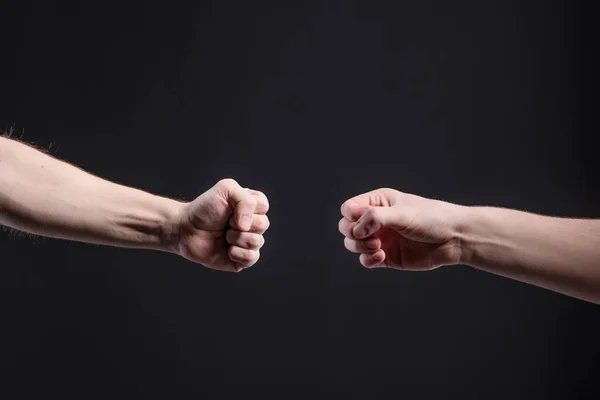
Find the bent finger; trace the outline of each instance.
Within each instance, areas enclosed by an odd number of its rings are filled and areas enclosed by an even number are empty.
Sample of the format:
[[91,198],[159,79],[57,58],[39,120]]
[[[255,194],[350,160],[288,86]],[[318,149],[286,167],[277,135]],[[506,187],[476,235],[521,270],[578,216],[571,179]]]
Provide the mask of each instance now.
[[351,239],[355,239],[353,232],[353,229],[356,223],[351,221],[346,218],[342,218],[339,222],[338,225],[338,229],[341,234]]
[[247,268],[252,266],[259,260],[260,254],[258,250],[252,250],[246,249],[236,246],[230,246],[228,249],[228,253],[230,260],[238,264],[243,268]]
[[257,203],[256,204],[256,208],[254,212],[256,214],[266,214],[269,210],[270,206],[269,201],[267,197],[263,192],[251,189],[247,189],[256,199]]
[[[252,221],[251,226],[248,232],[262,234],[266,232],[270,226],[270,221],[267,215],[254,214],[252,217]],[[229,226],[234,229],[238,229],[235,222],[235,217],[236,216],[232,215],[229,220]]]
[[255,233],[238,231],[239,230],[229,229],[226,234],[226,239],[229,244],[235,246],[250,250],[258,250],[263,247],[265,241],[263,236],[259,234]]
[[355,240],[347,238],[344,238],[344,244],[346,249],[354,253],[374,253],[378,251],[381,247],[381,241],[378,237],[375,237],[364,240]]
[[373,253],[362,253],[359,258],[361,264],[365,267],[370,269],[371,268],[384,267],[383,263],[385,260],[385,253],[381,248],[377,252]]

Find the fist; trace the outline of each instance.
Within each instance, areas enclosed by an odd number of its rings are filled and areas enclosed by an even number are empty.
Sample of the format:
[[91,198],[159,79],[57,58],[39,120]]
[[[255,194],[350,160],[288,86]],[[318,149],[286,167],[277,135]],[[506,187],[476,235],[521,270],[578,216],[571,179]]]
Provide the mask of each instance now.
[[234,179],[224,179],[190,203],[185,204],[180,217],[179,251],[181,256],[210,268],[225,271],[238,272],[255,264],[260,256],[260,250],[265,242],[263,235],[269,226],[269,220],[266,214],[269,208],[268,200],[264,194],[258,191],[242,188]]
[[462,255],[458,230],[461,212],[464,207],[400,192],[392,189],[379,189],[352,198],[343,203],[341,211],[343,217],[339,223],[339,230],[345,236],[344,241],[346,249],[360,255],[359,259],[362,265],[368,268],[385,267],[403,270],[431,270],[443,265],[458,264]]

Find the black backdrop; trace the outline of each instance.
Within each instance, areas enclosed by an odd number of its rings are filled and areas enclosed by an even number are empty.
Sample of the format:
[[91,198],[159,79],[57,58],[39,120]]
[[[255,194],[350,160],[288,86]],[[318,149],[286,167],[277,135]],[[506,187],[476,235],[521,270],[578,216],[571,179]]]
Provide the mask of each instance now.
[[[363,269],[355,256],[345,251],[337,226],[341,202],[357,193],[384,186],[464,204],[497,205],[562,216],[600,217],[600,193],[595,173],[597,67],[592,25],[596,14],[575,1],[487,1],[371,1],[269,2],[222,1],[123,2],[1,2],[0,124],[66,160],[108,179],[170,197],[191,199],[226,176],[269,195],[271,225],[260,263],[241,274],[218,273],[168,254],[103,247],[2,233],[0,240],[1,361],[3,398],[117,398],[185,398],[215,390],[212,399],[241,388],[243,384],[298,384],[318,394],[337,389],[374,398],[385,391],[395,397],[456,398],[577,398],[586,384],[599,378],[599,307],[466,267],[449,267],[425,274]],[[280,390],[296,393],[289,385]]]

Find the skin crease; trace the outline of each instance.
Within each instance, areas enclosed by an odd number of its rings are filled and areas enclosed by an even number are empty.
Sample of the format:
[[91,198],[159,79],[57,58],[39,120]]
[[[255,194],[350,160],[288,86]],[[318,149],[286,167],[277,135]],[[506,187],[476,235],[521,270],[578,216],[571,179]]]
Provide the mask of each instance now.
[[268,199],[262,192],[242,188],[234,179],[223,179],[191,202],[182,202],[158,196],[101,179],[25,144],[0,136],[0,224],[25,232],[50,237],[106,245],[172,252],[207,267],[223,271],[238,272],[255,264],[260,256],[260,250],[265,242],[263,235],[270,225],[267,215],[269,207]]
[[[366,268],[385,267],[403,270],[430,270],[445,265],[458,263],[460,259],[460,242],[452,231],[454,210],[453,205],[444,202],[422,198],[414,195],[398,192],[391,189],[380,189],[365,196],[350,199],[342,205],[342,218],[339,223],[339,230],[345,237],[344,242],[347,249],[353,252],[361,253],[360,260]],[[401,204],[403,212],[395,214],[395,210]],[[358,224],[359,218],[362,223]]]
[[359,254],[360,263],[367,268],[389,268],[399,270],[422,271],[431,270],[444,266],[464,264],[492,273],[524,282],[587,301],[600,304],[600,220],[549,217],[515,210],[490,207],[470,207],[429,199],[387,188],[382,188],[348,199],[341,207],[342,218],[339,222],[339,230],[344,236],[344,244],[349,251]]
[[[228,179],[223,181],[201,195],[182,210],[180,224],[180,237],[178,253],[188,259],[219,270],[237,272],[253,265],[258,261],[261,249],[265,242],[263,234],[268,228],[270,223],[266,214],[269,208],[268,200],[264,194],[253,190],[245,189],[246,193],[240,192],[232,196],[239,187],[234,180]],[[251,225],[242,226],[241,222],[244,215],[249,216]]]
[[[18,141],[0,137],[0,224],[25,232],[50,237],[92,243],[172,252],[207,267],[223,271],[237,272],[256,264],[265,241],[263,235],[268,228],[268,200],[262,192],[242,188],[234,179],[223,179],[191,202],[179,202],[101,179]],[[494,207],[467,207],[405,193],[386,188],[372,191],[350,199],[341,206],[342,217],[338,225],[347,249],[358,254],[361,264],[368,268],[387,268],[416,271],[432,270],[445,265],[463,264],[595,303],[600,303],[600,220],[559,218]]]

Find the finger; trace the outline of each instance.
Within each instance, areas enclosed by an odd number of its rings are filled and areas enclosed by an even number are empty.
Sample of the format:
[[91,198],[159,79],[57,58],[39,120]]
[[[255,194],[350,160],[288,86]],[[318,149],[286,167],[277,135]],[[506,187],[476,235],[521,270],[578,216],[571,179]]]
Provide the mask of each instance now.
[[249,189],[247,189],[252,195],[256,197],[257,204],[254,213],[257,214],[266,214],[269,210],[270,207],[268,199],[264,193],[260,191]]
[[260,256],[259,251],[246,249],[236,246],[230,246],[228,249],[228,253],[230,260],[238,264],[243,268],[247,268],[255,264],[258,260]]
[[252,216],[255,211],[257,203],[256,197],[252,195],[249,191],[243,188],[233,179],[223,179],[217,186],[226,200],[234,210],[235,221],[237,230],[246,231],[250,229],[252,221]]
[[349,220],[345,218],[343,218],[339,221],[338,226],[338,228],[341,234],[351,239],[355,239],[354,234],[353,236],[352,230],[356,223]]
[[398,192],[391,189],[383,188],[361,194],[349,199],[342,204],[341,208],[341,212],[343,216],[353,222],[356,222],[371,206],[388,206],[392,205],[392,199]]
[[[262,234],[266,232],[270,226],[270,221],[267,215],[262,215],[254,214],[252,217],[252,223],[250,228],[247,232]],[[234,229],[236,229],[235,216],[231,216],[229,222],[229,226]]]
[[372,268],[383,267],[383,263],[385,259],[385,252],[381,249],[374,253],[362,253],[359,258],[360,262],[364,267],[368,268]]
[[259,234],[247,232],[243,232],[233,229],[229,229],[226,234],[226,239],[229,244],[235,246],[246,249],[253,250],[258,250],[263,247],[265,241],[263,236]]
[[389,207],[371,207],[365,212],[352,229],[352,233],[356,239],[364,239],[372,235],[384,227],[397,227],[398,224],[394,222],[394,220],[398,214],[395,208]]
[[381,240],[375,237],[364,240],[355,240],[347,238],[344,238],[344,244],[346,249],[354,253],[374,253],[378,251],[381,247]]
[[342,216],[352,222],[356,222],[369,207],[368,201],[364,201],[366,200],[360,196],[359,196],[354,198],[347,200],[342,204],[341,208],[341,212]]

